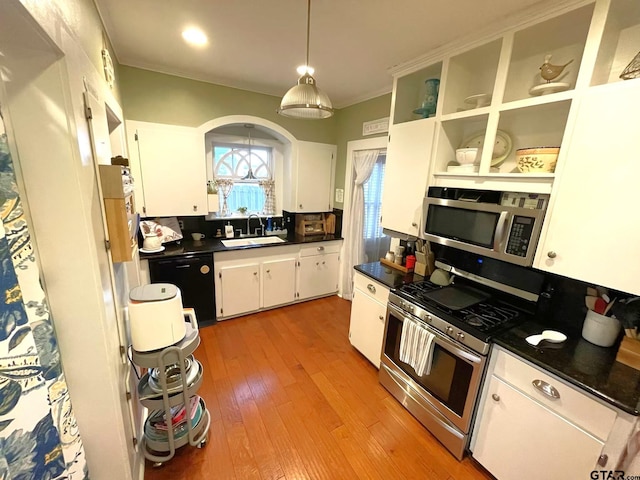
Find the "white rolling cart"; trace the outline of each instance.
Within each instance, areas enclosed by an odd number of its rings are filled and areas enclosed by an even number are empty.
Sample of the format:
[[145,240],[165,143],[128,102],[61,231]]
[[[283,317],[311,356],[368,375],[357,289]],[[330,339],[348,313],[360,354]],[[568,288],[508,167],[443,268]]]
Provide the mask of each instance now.
[[[200,343],[197,320],[193,309],[184,309],[185,317],[190,319],[186,324],[186,335],[182,340],[174,345],[158,350],[147,352],[132,351],[132,360],[137,366],[149,369],[138,383],[138,396],[142,405],[149,409],[149,414],[144,423],[144,432],[142,442],[142,449],[145,457],[154,463],[154,467],[158,467],[173,458],[177,449],[188,444],[200,448],[204,447],[207,442],[210,425],[210,415],[202,398],[196,395],[202,384],[203,378],[203,367],[192,355]],[[179,423],[173,427],[173,411],[181,405],[185,406],[186,423]],[[163,420],[167,426],[166,431],[156,429],[155,425]]]

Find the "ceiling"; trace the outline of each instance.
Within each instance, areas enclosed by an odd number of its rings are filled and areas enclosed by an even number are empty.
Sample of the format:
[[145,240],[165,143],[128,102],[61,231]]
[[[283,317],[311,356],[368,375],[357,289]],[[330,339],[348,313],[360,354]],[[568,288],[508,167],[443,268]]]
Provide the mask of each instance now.
[[[305,63],[307,1],[301,0],[95,0],[114,48],[117,61],[122,64],[267,94],[282,96],[297,80],[296,67]],[[536,0],[313,0],[311,6],[310,63],[316,70],[315,76],[318,86],[328,94],[336,108],[341,108],[391,91],[392,79],[389,68],[425,54],[437,47],[467,36],[521,10],[540,2]],[[186,26],[197,26],[209,37],[209,44],[203,48],[193,48],[182,41],[181,33]]]

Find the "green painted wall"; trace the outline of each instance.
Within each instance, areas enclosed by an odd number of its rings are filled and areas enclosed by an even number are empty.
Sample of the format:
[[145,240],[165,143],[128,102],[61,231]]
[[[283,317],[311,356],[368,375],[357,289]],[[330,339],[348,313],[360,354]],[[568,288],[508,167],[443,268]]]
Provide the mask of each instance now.
[[336,122],[335,117],[320,121],[288,119],[277,114],[276,110],[279,106],[281,98],[150,71],[126,66],[119,66],[119,82],[125,119],[196,127],[213,119],[229,115],[250,115],[260,117],[278,124],[290,132],[300,140],[334,144],[336,136],[335,130]]
[[[389,116],[391,100],[391,93],[339,110],[329,119],[316,121],[289,119],[276,114],[280,101],[280,97],[266,95],[127,66],[119,66],[119,83],[125,119],[196,127],[213,119],[229,115],[250,115],[260,117],[281,125],[298,139],[338,145],[338,156],[336,164],[335,187],[344,189],[347,143],[353,140],[362,139],[362,123]],[[336,204],[336,208],[342,208],[344,204]]]
[[[365,138],[373,138],[373,136],[364,137],[362,134],[362,123],[390,116],[391,98],[391,93],[389,93],[340,110],[334,116],[337,122],[335,143],[337,144],[338,148],[335,178],[335,188],[344,188],[346,163],[347,145],[349,141],[357,140]],[[343,208],[343,204],[334,203],[336,208]]]

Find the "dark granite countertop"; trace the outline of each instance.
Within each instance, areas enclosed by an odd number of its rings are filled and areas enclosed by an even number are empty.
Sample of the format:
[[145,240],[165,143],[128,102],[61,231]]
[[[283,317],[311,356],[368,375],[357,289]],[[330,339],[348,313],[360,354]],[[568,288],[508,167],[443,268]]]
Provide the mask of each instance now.
[[357,271],[391,288],[396,288],[404,284],[411,283],[422,280],[425,278],[412,272],[408,273],[404,273],[396,269],[384,265],[379,262],[373,262],[371,263],[357,265],[353,268]]
[[206,238],[200,241],[196,241],[189,239],[184,239],[179,242],[165,245],[165,250],[161,252],[150,254],[140,252],[140,259],[162,258],[187,255],[191,254],[210,253],[261,248],[265,248],[297,244],[303,244],[337,240],[342,240],[342,238],[334,235],[303,236],[296,234],[292,234],[281,238],[286,241],[280,243],[231,247],[225,247],[221,242],[225,238]]
[[572,334],[565,342],[558,344],[543,342],[537,347],[532,346],[526,342],[525,338],[533,334],[538,334],[549,327],[534,321],[528,321],[497,336],[493,340],[497,344],[530,362],[628,413],[636,416],[640,415],[640,371],[615,361],[617,345],[608,348],[596,346],[585,340],[578,334]]

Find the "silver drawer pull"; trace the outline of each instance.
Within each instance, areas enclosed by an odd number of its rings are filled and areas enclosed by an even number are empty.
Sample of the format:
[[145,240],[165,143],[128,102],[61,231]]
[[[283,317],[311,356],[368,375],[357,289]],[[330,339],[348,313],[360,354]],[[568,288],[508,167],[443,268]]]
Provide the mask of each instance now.
[[325,247],[324,249],[324,246],[319,246],[318,248],[317,246],[317,251],[324,251]]
[[376,289],[374,285],[373,284],[369,284],[368,283],[367,288],[370,292],[374,294],[376,293]]
[[557,389],[546,382],[538,379],[531,382],[533,386],[544,394],[554,399],[560,399],[560,395]]

